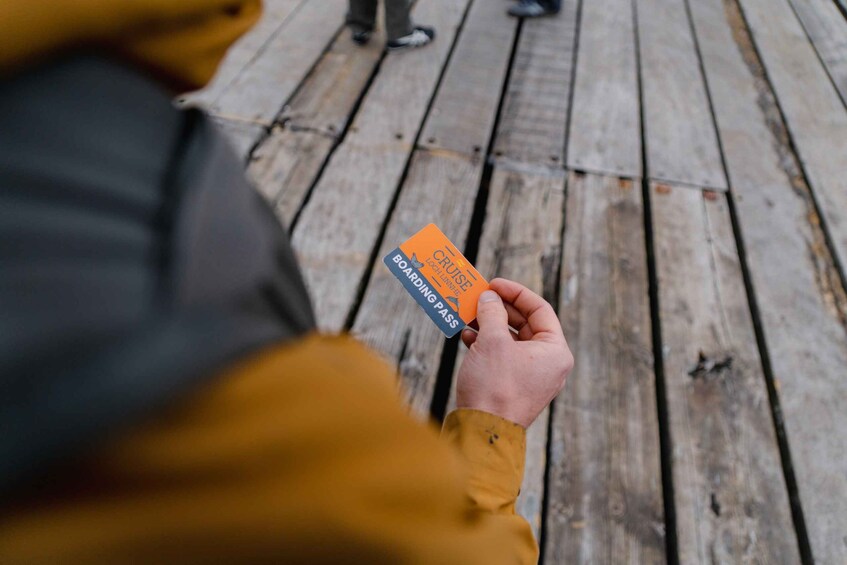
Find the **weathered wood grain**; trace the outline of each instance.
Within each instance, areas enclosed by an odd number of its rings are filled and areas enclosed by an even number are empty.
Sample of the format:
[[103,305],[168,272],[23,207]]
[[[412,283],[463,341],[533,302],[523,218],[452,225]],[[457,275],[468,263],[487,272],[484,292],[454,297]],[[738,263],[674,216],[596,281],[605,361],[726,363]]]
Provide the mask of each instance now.
[[574,174],[569,176],[559,314],[577,363],[563,394],[554,402],[548,492],[546,563],[664,563],[665,549],[659,438],[651,340],[651,325],[642,197],[638,184],[624,178]]
[[847,103],[847,21],[841,13],[833,0],[791,0],[792,5],[838,91],[843,102]]
[[473,159],[454,153],[420,150],[415,152],[409,175],[397,205],[398,213],[391,218],[361,305],[352,329],[354,335],[380,352],[396,366],[404,384],[407,398],[414,411],[422,417],[427,417],[445,340],[443,335],[383,264],[381,258],[430,222],[435,223],[459,249],[464,249],[482,171],[481,159]]
[[285,103],[291,96],[327,47],[342,25],[347,4],[345,0],[306,1],[286,23],[284,27],[274,33],[257,55],[246,64],[243,69],[211,105],[211,113],[224,117],[256,122],[269,127]]
[[787,147],[788,139],[775,139],[768,123],[774,121],[775,116],[764,114],[767,106],[775,108],[775,101],[766,84],[761,68],[754,68],[756,57],[753,47],[745,36],[743,19],[731,0],[704,0],[689,3],[693,25],[700,49],[707,87],[711,96],[730,183],[740,202],[749,191],[764,192],[770,187],[785,185],[786,175],[780,164],[780,157],[774,147],[776,141],[780,147]]
[[725,190],[726,183],[715,131],[684,0],[637,0],[638,37],[641,61],[644,119],[648,176],[654,179]]
[[847,177],[844,173],[847,169],[847,111],[826,73],[796,17],[786,0],[742,0],[740,4],[768,76],[786,120],[786,124],[815,197],[819,203],[822,216],[841,265],[847,265]]
[[[558,280],[562,233],[565,174],[534,175],[495,169],[492,177],[483,231],[479,244],[479,251],[475,266],[487,278],[503,277],[520,282],[554,304]],[[536,539],[540,539],[548,431],[549,410],[545,410],[527,431],[527,449],[525,473],[517,506],[517,511],[529,521]],[[467,350],[460,344],[447,411],[455,408],[455,376]]]
[[762,329],[781,406],[781,418],[786,431],[813,555],[818,563],[843,563],[847,558],[847,452],[842,433],[847,429],[847,383],[844,378],[847,361],[847,333],[844,325],[843,288],[827,251],[818,217],[791,150],[786,130],[741,16],[733,2],[699,0],[690,4],[727,164],[730,183],[736,195],[736,207],[751,280],[761,317]]
[[248,168],[248,172],[254,184],[275,210],[276,215],[285,226],[289,226],[303,203],[315,179],[336,143],[335,137],[307,130],[299,131],[282,126],[276,126],[271,133],[253,152]]
[[347,34],[340,34],[283,111],[281,118],[283,125],[274,127],[267,138],[258,146],[252,155],[248,170],[259,190],[274,207],[278,216],[285,225],[289,225],[301,206],[318,174],[347,124],[356,103],[366,86],[383,50],[384,34],[379,30],[365,48],[355,45]]
[[572,113],[567,153],[567,164],[570,169],[608,173],[629,177],[641,177],[641,134],[635,36],[632,6],[630,0],[593,0],[584,2],[581,17]]
[[654,244],[658,282],[665,385],[671,442],[675,513],[680,563],[797,563],[800,559],[769,402],[767,387],[761,364],[726,199],[717,193],[666,184],[650,183]]
[[564,163],[565,136],[570,98],[576,34],[576,19],[579,1],[564,2],[560,16],[527,20],[523,23],[503,104],[495,147],[495,156],[499,162],[507,161],[545,165],[560,169]]
[[[330,331],[341,330],[355,302],[383,224],[412,149],[412,144],[449,48],[450,31],[455,31],[461,17],[464,4],[441,0],[421,4],[420,21],[433,22],[442,34],[433,44],[424,49],[387,56],[344,142],[334,154],[295,227],[293,242],[310,288],[320,328]],[[464,53],[478,53],[478,39],[472,39],[469,49],[462,46],[468,36],[462,33],[441,85],[450,92],[452,83],[465,80],[460,73],[465,71]],[[471,145],[487,146],[505,70],[506,55],[500,73],[500,85],[488,83],[495,91],[487,94],[496,101],[471,110],[480,113],[489,110],[488,122],[475,121],[477,138]],[[464,29],[474,29],[476,19],[490,23],[490,3],[475,3],[468,14]],[[440,120],[454,113],[454,120],[463,119],[470,109],[452,104],[442,108],[437,96],[432,109],[440,111]],[[488,51],[509,53],[511,43],[499,43],[500,32],[489,31],[486,36],[491,42]],[[442,185],[438,192],[452,191],[476,192],[478,184]],[[502,19],[502,25],[515,28],[515,21]],[[482,154],[471,159],[481,167]]]
[[207,86],[200,90],[180,96],[177,101],[179,105],[190,106],[197,106],[208,108],[244,69],[249,63],[262,49],[275,33],[282,29],[292,15],[307,0],[264,0],[262,18],[241,38],[229,49],[225,57],[219,66],[213,78]]
[[516,20],[509,17],[501,5],[491,2],[473,2],[465,25],[421,134],[419,145],[430,150],[446,150],[469,156],[484,153],[499,102],[516,30]]
[[[306,129],[325,133],[329,135],[339,135],[346,126],[351,116],[351,112],[360,97],[384,51],[384,29],[378,28],[367,45],[363,46],[356,45],[350,38],[349,33],[341,33],[322,57],[315,68],[299,88],[290,102],[283,109],[280,118],[286,125],[295,129]],[[413,11],[413,16],[417,15],[417,11]]]

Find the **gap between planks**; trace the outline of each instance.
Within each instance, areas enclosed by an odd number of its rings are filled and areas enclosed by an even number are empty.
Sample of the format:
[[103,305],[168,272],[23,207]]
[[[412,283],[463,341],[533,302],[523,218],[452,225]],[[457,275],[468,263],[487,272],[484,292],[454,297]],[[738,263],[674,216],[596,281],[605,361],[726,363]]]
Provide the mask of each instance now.
[[[565,176],[537,176],[494,168],[490,186],[484,225],[475,266],[487,278],[503,277],[520,282],[549,301],[554,302],[553,291],[558,283],[564,200]],[[545,410],[527,431],[527,455],[525,473],[517,506],[517,511],[529,521],[536,539],[540,539],[544,499],[544,481],[548,433],[549,410]],[[466,351],[461,343],[454,369],[453,383]],[[455,387],[451,387],[447,411],[455,409]]]

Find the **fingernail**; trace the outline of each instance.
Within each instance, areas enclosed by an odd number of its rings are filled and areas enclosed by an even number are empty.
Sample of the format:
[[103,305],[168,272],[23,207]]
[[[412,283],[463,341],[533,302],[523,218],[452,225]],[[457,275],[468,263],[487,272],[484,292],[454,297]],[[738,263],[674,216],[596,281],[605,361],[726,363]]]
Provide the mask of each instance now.
[[483,303],[490,302],[499,301],[500,299],[499,295],[495,292],[490,290],[485,290],[480,296],[479,301]]

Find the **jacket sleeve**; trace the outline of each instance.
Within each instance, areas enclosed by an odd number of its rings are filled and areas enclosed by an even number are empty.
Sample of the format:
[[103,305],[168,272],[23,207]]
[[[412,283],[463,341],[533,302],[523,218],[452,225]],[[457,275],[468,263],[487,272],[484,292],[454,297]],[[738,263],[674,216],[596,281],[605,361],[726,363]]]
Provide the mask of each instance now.
[[57,476],[34,497],[24,497],[0,513],[0,563],[20,562],[231,561],[283,560],[287,562],[536,563],[537,547],[528,523],[513,512],[522,477],[525,439],[522,428],[489,414],[464,409],[447,416],[441,441],[434,429],[410,416],[399,398],[395,375],[370,352],[349,338],[313,337],[265,352],[223,373],[207,388],[177,402],[143,426],[125,434],[92,457]]

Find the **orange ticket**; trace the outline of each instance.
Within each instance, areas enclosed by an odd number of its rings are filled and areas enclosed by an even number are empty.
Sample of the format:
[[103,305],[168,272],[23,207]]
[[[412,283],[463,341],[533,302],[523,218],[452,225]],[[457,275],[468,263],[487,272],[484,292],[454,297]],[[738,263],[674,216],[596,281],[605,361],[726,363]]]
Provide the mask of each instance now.
[[479,295],[489,287],[487,282],[454,245],[434,224],[429,224],[385,257],[383,262],[441,330],[450,338],[475,319]]

